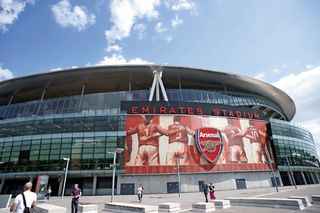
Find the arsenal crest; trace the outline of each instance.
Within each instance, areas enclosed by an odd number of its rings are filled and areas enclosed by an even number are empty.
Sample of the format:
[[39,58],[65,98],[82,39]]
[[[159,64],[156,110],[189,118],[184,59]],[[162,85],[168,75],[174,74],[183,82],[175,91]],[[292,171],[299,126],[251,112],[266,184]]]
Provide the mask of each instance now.
[[213,163],[218,159],[221,153],[223,148],[222,137],[219,129],[206,127],[205,128],[201,128],[196,131],[196,145],[201,154],[209,161]]

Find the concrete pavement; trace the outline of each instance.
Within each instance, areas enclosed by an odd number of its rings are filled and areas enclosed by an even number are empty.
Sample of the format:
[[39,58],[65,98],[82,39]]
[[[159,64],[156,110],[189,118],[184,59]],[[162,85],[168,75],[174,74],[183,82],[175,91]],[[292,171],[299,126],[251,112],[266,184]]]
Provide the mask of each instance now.
[[[315,185],[308,185],[298,186],[298,190],[293,187],[295,186],[285,187],[279,187],[279,192],[276,192],[276,188],[264,188],[248,189],[238,190],[216,191],[216,195],[217,199],[224,199],[228,197],[261,197],[282,198],[286,198],[290,196],[308,196],[320,194],[320,184]],[[143,199],[141,204],[152,205],[158,206],[160,203],[175,202],[180,203],[182,212],[190,212],[192,207],[192,203],[204,201],[204,195],[200,192],[196,192],[192,193],[181,193],[180,197],[176,194],[147,194],[143,195]],[[238,206],[232,206],[228,209],[220,209],[215,211],[228,213],[235,212],[241,212],[252,213],[250,212],[269,213],[272,211],[273,213],[292,212],[301,212],[297,210],[280,209],[256,207]],[[98,205],[99,212],[105,213],[109,211],[104,210],[104,204],[110,202],[112,196],[108,195],[109,196],[83,196],[79,199],[81,203],[92,204]],[[62,200],[61,197],[51,197],[51,204],[62,206],[67,208],[70,213],[71,197],[66,195]],[[121,202],[139,204],[137,195],[115,195],[113,201],[116,202]],[[303,212],[319,212],[320,206],[319,204],[314,204],[310,207],[307,207]]]

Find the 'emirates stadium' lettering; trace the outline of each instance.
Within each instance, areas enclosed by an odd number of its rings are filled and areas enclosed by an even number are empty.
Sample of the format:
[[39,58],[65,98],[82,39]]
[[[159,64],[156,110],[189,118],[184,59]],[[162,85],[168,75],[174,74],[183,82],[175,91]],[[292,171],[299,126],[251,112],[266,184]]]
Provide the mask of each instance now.
[[219,138],[219,135],[218,134],[210,133],[203,133],[201,131],[199,137],[202,138]]
[[151,106],[131,106],[131,110],[130,110],[129,114],[177,114],[198,115],[211,115],[218,116],[235,117],[242,118],[257,119],[261,119],[260,114],[251,112],[246,112],[235,110],[236,111],[226,109],[212,108],[210,112],[207,112],[208,110],[201,107],[194,107],[172,106],[161,106],[159,107],[155,106],[149,107]]

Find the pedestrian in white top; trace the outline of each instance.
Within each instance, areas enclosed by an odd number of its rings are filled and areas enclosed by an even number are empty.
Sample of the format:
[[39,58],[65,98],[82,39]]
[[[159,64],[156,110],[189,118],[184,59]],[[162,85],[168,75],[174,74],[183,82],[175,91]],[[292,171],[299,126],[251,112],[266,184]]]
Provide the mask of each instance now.
[[[36,205],[37,197],[36,193],[35,193],[31,191],[32,187],[32,183],[31,182],[27,182],[24,186],[24,190],[23,194],[24,194],[26,202],[26,207],[31,208],[35,207]],[[10,212],[19,213],[23,213],[25,207],[22,194],[20,194],[16,196],[10,209]]]
[[142,200],[143,193],[144,189],[142,185],[141,183],[137,189],[138,199],[140,203]]

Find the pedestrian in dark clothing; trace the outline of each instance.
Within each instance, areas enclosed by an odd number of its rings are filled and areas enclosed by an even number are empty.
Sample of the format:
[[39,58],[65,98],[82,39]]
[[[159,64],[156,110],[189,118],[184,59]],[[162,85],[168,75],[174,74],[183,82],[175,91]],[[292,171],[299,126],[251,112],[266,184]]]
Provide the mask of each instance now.
[[78,186],[78,184],[76,184],[75,183],[74,188],[71,195],[72,196],[71,211],[72,213],[76,213],[78,212],[79,198],[82,194],[81,190]]
[[47,188],[46,197],[50,204],[50,198],[52,191],[51,186],[50,186]]
[[208,202],[208,185],[204,180],[202,187],[204,194],[205,198],[205,202]]

